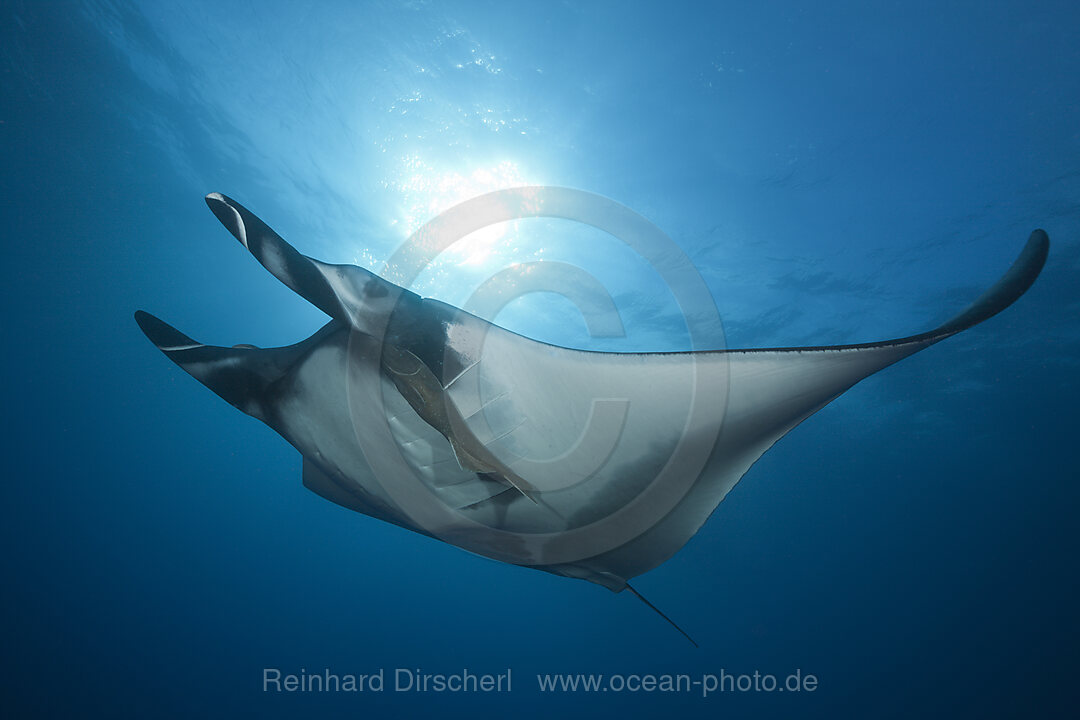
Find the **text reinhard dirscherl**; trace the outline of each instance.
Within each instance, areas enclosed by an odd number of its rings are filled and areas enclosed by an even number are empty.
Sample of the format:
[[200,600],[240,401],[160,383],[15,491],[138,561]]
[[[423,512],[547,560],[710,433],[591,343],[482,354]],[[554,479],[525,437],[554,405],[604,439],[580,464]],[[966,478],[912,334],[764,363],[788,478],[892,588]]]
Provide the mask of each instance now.
[[508,667],[505,672],[497,674],[488,673],[480,674],[464,669],[459,672],[443,673],[426,673],[419,669],[396,668],[391,671],[381,668],[369,674],[336,673],[327,668],[320,672],[309,672],[302,668],[296,673],[283,673],[279,668],[263,668],[262,692],[377,692],[383,692],[388,689],[395,692],[511,692],[511,671]]
[[[751,674],[734,674],[722,669],[717,673],[691,674],[536,674],[537,688],[541,693],[644,692],[700,693],[703,698],[716,693],[789,693],[793,692],[812,693],[818,689],[818,677],[798,669],[785,676],[755,671]],[[275,693],[398,692],[502,693],[512,691],[512,672],[510,668],[501,673],[476,673],[466,669],[454,672],[432,673],[413,668],[377,669],[367,674],[338,673],[326,668],[320,672],[310,672],[303,668],[287,673],[277,668],[263,668],[262,691]]]

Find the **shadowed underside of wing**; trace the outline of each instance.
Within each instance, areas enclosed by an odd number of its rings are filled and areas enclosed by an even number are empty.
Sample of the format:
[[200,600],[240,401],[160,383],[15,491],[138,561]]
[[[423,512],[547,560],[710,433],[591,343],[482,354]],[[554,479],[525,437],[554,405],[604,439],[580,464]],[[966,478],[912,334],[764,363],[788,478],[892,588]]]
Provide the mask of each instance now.
[[218,217],[273,275],[334,318],[323,330],[296,346],[266,350],[205,347],[143,312],[136,316],[145,333],[170,358],[233,405],[263,420],[296,446],[305,458],[304,484],[333,502],[497,559],[590,580],[619,591],[633,577],[661,564],[688,541],[755,460],[786,432],[864,377],[999,312],[1025,293],[1045,263],[1049,238],[1038,229],[1007,274],[966,310],[934,331],[898,340],[851,346],[654,354],[614,354],[577,351],[534,342],[437,301],[422,299],[358,267],[325,265],[300,254],[238,203],[216,193],[206,200]]

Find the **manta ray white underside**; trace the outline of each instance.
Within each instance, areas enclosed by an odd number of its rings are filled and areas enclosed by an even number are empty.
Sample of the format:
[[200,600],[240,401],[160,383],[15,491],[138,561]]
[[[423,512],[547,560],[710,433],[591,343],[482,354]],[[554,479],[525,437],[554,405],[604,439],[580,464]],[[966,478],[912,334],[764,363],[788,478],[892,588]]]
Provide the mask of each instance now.
[[268,424],[302,453],[304,485],[332,502],[501,561],[591,581],[619,592],[629,579],[664,563],[692,537],[756,459],[788,431],[864,377],[1001,312],[1028,289],[1045,263],[1049,244],[1046,233],[1037,229],[1009,271],[971,306],[935,330],[902,339],[847,346],[666,353],[595,353],[553,346],[522,337],[439,301],[424,299],[357,266],[324,264],[299,253],[244,207],[221,194],[211,194],[206,201],[220,221],[272,274],[333,319],[309,339],[286,348],[214,347],[198,343],[145,312],[135,314],[142,331],[169,358],[231,404]]

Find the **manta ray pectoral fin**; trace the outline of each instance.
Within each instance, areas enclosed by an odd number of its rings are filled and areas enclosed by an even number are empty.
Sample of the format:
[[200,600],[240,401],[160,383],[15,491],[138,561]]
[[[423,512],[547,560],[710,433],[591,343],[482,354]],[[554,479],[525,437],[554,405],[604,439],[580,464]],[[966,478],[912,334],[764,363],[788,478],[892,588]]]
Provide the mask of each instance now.
[[727,351],[730,367],[731,389],[725,433],[740,438],[740,444],[749,447],[763,440],[765,449],[782,435],[862,379],[894,363],[988,319],[1005,309],[1023,295],[1038,276],[1047,259],[1049,240],[1044,230],[1035,230],[1008,271],[989,289],[964,310],[940,326],[930,331],[898,339],[871,343],[836,346],[735,350]]
[[386,511],[385,507],[373,501],[371,497],[363,492],[362,486],[348,480],[335,477],[320,467],[311,459],[304,457],[302,461],[302,482],[305,487],[326,500],[350,510],[396,524],[401,524],[400,518]]
[[1020,254],[1006,273],[989,289],[967,308],[931,333],[940,339],[964,330],[984,321],[1000,312],[1012,304],[1028,290],[1040,273],[1046,261],[1049,250],[1049,237],[1043,229],[1036,229],[1031,234],[1028,241]]
[[[1050,242],[1046,233],[1036,229],[1007,273],[967,308],[937,328],[921,334],[893,340],[827,347],[754,349],[668,354],[648,360],[650,356],[607,354],[578,372],[589,372],[591,367],[603,368],[588,380],[595,385],[609,378],[618,380],[627,390],[626,397],[635,388],[664,387],[660,371],[665,363],[675,366],[696,366],[704,378],[710,373],[725,381],[728,402],[717,407],[719,432],[705,470],[669,513],[633,540],[609,552],[591,566],[628,580],[657,566],[678,551],[700,528],[752,464],[782,436],[861,380],[886,367],[999,313],[1023,295],[1035,280],[1047,259]],[[517,393],[523,393],[536,371],[530,367],[528,373],[519,373],[506,383]],[[544,382],[551,384],[556,378],[550,375]],[[678,385],[672,385],[670,394],[674,396]]]

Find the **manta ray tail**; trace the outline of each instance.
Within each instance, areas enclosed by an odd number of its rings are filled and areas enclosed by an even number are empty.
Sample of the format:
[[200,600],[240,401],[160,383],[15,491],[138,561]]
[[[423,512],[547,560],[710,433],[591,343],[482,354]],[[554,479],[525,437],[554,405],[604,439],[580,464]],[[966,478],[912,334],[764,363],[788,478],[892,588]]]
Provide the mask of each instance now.
[[647,606],[654,611],[671,625],[696,647],[700,647],[686,631],[679,626],[658,608],[649,601],[628,583],[624,586],[628,589]]

